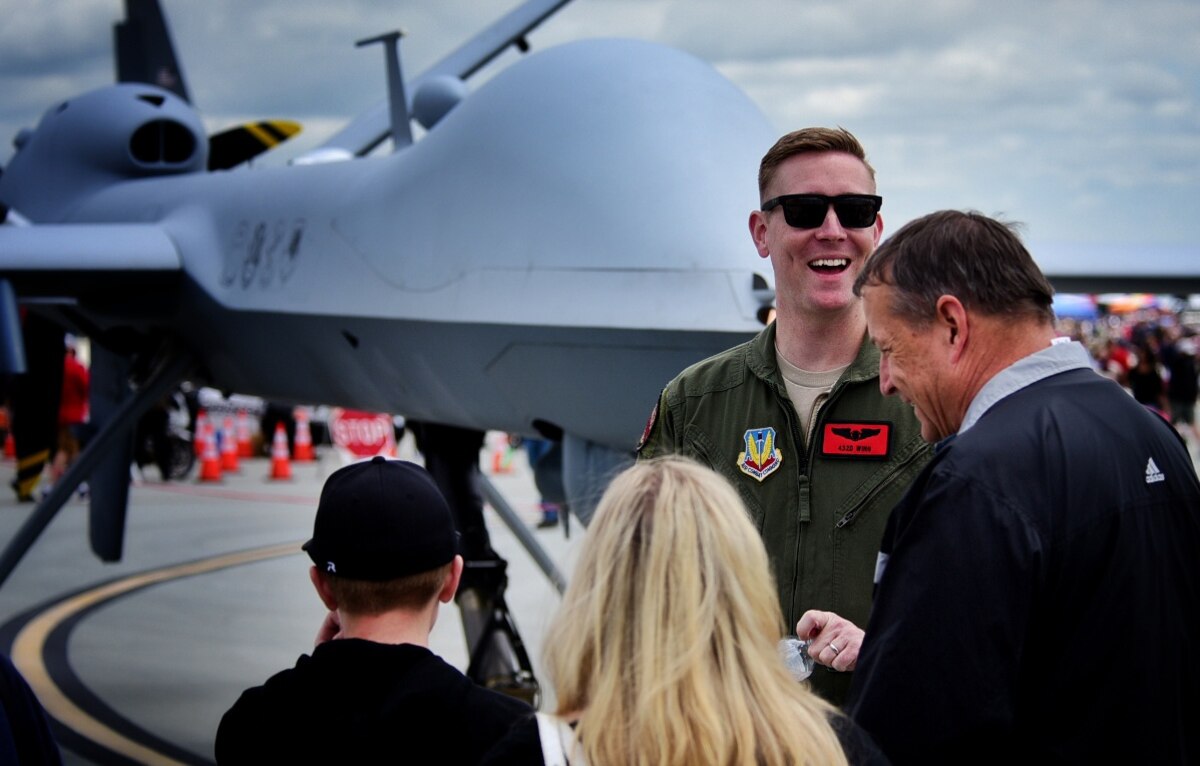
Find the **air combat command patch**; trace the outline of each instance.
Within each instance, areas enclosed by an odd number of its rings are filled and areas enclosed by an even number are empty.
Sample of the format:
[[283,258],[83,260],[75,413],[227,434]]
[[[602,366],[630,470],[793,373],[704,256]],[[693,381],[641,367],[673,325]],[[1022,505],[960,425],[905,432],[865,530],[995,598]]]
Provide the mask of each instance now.
[[761,482],[769,475],[779,468],[782,461],[782,454],[775,444],[776,431],[773,427],[748,429],[744,435],[745,450],[739,454],[737,465],[742,472]]

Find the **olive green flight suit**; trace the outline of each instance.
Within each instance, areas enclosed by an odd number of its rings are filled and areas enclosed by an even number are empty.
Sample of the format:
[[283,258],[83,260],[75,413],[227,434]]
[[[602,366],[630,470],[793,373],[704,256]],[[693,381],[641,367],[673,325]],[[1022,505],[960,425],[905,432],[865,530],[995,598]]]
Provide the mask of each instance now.
[[[666,386],[639,446],[639,460],[669,453],[683,453],[715,469],[737,488],[761,534],[770,557],[785,623],[790,632],[806,609],[831,610],[865,628],[870,607],[877,555],[887,516],[931,454],[911,406],[879,391],[879,350],[865,337],[856,359],[841,376],[816,413],[811,444],[807,444],[776,363],[774,323],[750,341],[689,367]],[[833,703],[842,705],[852,676],[818,667],[811,680],[814,690]]]

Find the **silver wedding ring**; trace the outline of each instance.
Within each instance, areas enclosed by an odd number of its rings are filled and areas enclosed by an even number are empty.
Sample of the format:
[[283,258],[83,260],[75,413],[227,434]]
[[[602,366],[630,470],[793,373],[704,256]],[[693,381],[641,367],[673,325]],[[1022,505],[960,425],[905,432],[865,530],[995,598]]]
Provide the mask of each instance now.
[[840,653],[839,649],[835,644],[831,642],[828,646],[836,654]]

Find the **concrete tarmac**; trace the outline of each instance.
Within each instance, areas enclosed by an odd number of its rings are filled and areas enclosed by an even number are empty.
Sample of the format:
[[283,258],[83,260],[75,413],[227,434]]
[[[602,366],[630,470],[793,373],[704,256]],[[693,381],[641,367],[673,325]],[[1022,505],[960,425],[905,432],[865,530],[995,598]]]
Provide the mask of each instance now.
[[[0,639],[57,723],[56,730],[66,763],[211,763],[213,738],[221,716],[245,688],[258,684],[308,651],[325,612],[308,581],[309,560],[298,546],[310,536],[318,496],[325,477],[344,463],[331,448],[319,448],[317,462],[292,463],[292,480],[271,480],[268,458],[243,459],[237,474],[225,474],[219,483],[160,482],[153,467],[132,486],[123,561],[101,564],[87,547],[86,502],[75,498],[58,514],[0,590]],[[558,591],[491,508],[486,511],[494,548],[509,561],[507,601],[543,688],[543,710],[554,702],[541,671],[541,645],[547,622],[559,602]],[[503,436],[492,433],[480,460],[486,474],[529,528],[539,520],[538,494],[522,450],[508,454],[507,471],[491,472],[493,453]],[[461,670],[467,667],[467,652],[456,607],[443,607],[432,640],[432,649]],[[585,530],[575,521],[568,540],[560,527],[532,532],[567,578]],[[0,540],[8,541],[34,508],[16,503],[12,492],[0,492]],[[421,462],[409,437],[400,443],[400,457]],[[0,463],[0,479],[6,484],[15,470],[11,460]]]

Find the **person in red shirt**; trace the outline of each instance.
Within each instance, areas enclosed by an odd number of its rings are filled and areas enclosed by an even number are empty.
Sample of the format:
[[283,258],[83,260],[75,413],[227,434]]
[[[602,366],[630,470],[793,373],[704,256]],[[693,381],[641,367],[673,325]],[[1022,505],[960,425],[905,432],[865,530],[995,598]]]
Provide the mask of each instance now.
[[80,451],[80,427],[88,420],[88,407],[89,371],[77,358],[75,338],[67,335],[64,361],[63,380],[58,419],[58,449],[53,461],[51,474],[54,482],[61,478]]

